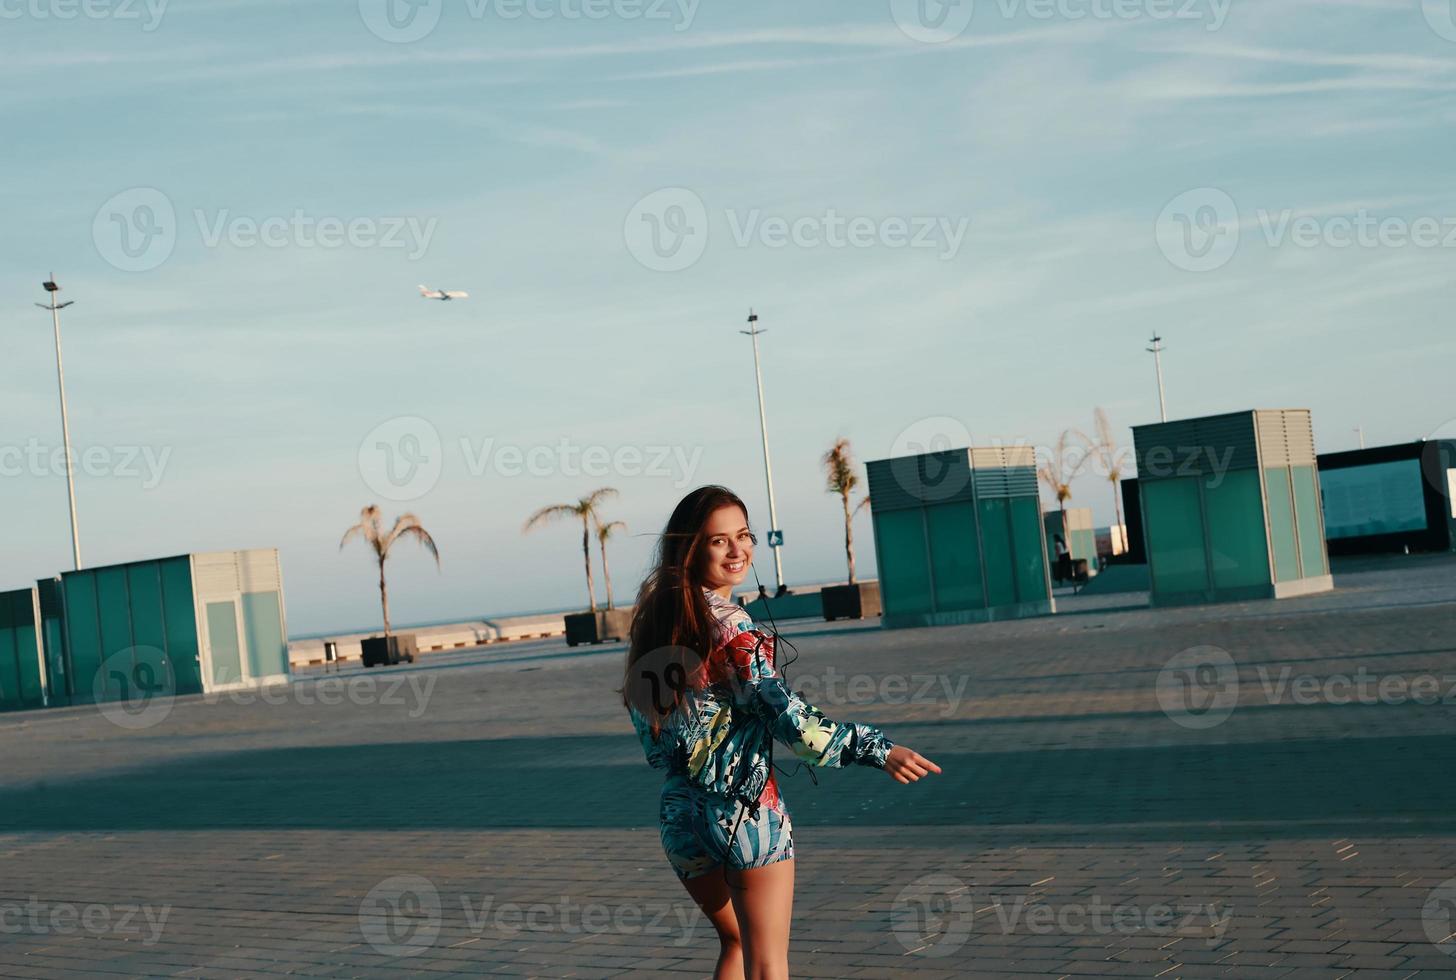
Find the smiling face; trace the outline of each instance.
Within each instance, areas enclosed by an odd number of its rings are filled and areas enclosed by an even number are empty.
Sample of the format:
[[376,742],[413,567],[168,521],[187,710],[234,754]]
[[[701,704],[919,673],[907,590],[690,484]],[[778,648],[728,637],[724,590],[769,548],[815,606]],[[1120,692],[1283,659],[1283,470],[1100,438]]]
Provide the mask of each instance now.
[[700,565],[703,585],[726,598],[731,598],[733,588],[741,584],[748,574],[752,558],[754,541],[744,511],[737,506],[727,505],[714,510],[704,524]]

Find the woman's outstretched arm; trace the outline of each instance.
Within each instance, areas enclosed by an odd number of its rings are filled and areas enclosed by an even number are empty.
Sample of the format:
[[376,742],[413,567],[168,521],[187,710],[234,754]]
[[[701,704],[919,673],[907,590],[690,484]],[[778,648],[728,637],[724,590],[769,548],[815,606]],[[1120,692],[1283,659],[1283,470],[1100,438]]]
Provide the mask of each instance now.
[[797,693],[790,690],[776,670],[772,637],[756,629],[740,631],[723,648],[734,670],[738,701],[767,719],[776,738],[790,748],[804,763],[820,767],[840,767],[857,764],[883,769],[904,784],[933,772],[940,773],[939,767],[907,747],[894,745],[881,730],[871,725],[849,722],[836,722]]

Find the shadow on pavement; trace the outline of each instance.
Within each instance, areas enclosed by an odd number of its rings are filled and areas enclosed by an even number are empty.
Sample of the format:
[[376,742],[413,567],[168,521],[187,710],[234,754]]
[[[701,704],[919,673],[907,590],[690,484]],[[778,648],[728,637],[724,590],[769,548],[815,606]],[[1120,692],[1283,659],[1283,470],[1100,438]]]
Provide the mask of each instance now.
[[[817,787],[802,773],[780,781],[798,825],[880,827],[1037,825],[1058,836],[1095,841],[1218,837],[1221,822],[1238,823],[1241,837],[1311,836],[1313,823],[1336,835],[1378,831],[1386,836],[1456,831],[1456,782],[1446,777],[1456,763],[1456,741],[1447,736],[1319,739],[1233,744],[958,753],[936,752],[938,723],[899,725],[896,732],[942,765],[946,774],[907,788],[872,770],[820,771]],[[646,767],[633,737],[626,735],[288,748],[221,753],[96,778],[0,789],[0,832],[322,828],[361,830],[656,827],[659,774]],[[780,768],[793,768],[786,751],[778,752]]]

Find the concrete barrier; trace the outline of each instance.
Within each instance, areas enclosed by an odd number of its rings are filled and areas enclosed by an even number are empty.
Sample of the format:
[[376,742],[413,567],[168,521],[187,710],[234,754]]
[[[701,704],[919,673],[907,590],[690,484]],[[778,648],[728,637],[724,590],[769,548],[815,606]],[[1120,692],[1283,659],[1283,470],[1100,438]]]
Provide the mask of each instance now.
[[807,618],[821,618],[823,614],[822,598],[820,592],[824,585],[793,586],[790,592],[782,596],[775,596],[770,592],[765,610],[764,600],[759,597],[757,591],[743,593],[735,597],[756,623],[767,624],[771,622]]
[[[488,644],[565,636],[564,613],[480,620],[415,628],[397,628],[392,632],[414,634],[420,654],[481,646]],[[337,643],[338,660],[358,663],[361,655],[360,643],[363,638],[380,634],[382,630],[371,631],[289,641],[290,666],[316,665],[325,663],[324,645],[326,641]]]
[[[565,636],[565,613],[548,613],[538,615],[486,619],[424,627],[400,627],[393,632],[414,634],[420,654],[481,646],[489,644]],[[324,642],[336,642],[339,661],[358,663],[361,656],[360,642],[363,638],[380,634],[382,630],[369,631],[289,641],[289,660],[292,667],[324,664]],[[774,621],[823,617],[821,591],[824,586],[842,582],[796,586],[789,595],[769,598],[769,610]],[[766,623],[770,620],[755,590],[735,596],[735,600],[745,602],[749,615]]]

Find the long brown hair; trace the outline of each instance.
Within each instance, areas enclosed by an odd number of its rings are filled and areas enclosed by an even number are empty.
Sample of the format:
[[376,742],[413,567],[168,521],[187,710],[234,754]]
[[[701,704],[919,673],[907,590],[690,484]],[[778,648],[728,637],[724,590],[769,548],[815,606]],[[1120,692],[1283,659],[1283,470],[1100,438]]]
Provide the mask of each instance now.
[[660,732],[662,719],[680,707],[687,689],[705,686],[707,659],[718,643],[718,624],[704,595],[705,526],[711,513],[727,505],[741,509],[746,524],[749,516],[742,499],[724,486],[708,485],[692,491],[676,505],[658,542],[654,565],[641,586],[633,616],[621,690],[624,704],[635,709],[651,722],[654,737]]

